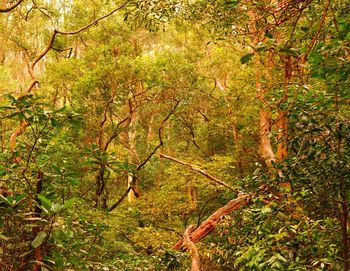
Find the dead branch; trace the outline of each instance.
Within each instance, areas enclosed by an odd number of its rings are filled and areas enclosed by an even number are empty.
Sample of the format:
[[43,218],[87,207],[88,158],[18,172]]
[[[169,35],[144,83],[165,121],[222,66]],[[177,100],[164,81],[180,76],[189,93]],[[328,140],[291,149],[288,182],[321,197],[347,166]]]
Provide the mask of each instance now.
[[[235,199],[232,200],[223,207],[222,207],[216,211],[207,219],[196,229],[190,234],[190,240],[194,243],[199,241],[206,236],[212,231],[214,230],[217,224],[224,216],[229,214],[238,209],[250,203],[254,195],[252,194],[243,193]],[[172,248],[178,250],[185,246],[184,239],[180,239]]]
[[195,245],[190,239],[190,235],[195,229],[195,225],[191,225],[185,230],[183,238],[183,246],[189,253],[192,259],[191,270],[192,271],[200,271],[200,259],[197,247]]
[[240,192],[238,189],[231,186],[214,176],[208,173],[201,169],[196,167],[193,165],[186,162],[181,161],[173,157],[167,155],[161,154],[160,153],[160,158],[163,158],[168,159],[177,163],[185,166],[193,171],[197,172],[206,177],[210,180],[218,184],[231,190],[236,192]]
[[5,13],[10,11],[16,8],[19,4],[23,2],[23,0],[20,0],[16,2],[9,6],[5,7],[0,7],[0,13]]

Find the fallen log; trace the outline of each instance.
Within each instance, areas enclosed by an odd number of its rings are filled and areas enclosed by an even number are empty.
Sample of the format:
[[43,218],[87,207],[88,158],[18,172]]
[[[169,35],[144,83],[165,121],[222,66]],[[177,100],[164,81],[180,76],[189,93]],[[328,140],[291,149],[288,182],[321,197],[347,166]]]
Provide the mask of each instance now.
[[[190,234],[189,239],[191,242],[195,243],[199,241],[206,236],[215,229],[217,223],[224,217],[222,216],[228,215],[234,211],[250,203],[255,194],[241,193],[237,198],[232,200],[224,206],[220,208],[216,211],[207,219],[196,229]],[[173,247],[173,249],[178,250],[184,247],[184,238],[180,239]]]

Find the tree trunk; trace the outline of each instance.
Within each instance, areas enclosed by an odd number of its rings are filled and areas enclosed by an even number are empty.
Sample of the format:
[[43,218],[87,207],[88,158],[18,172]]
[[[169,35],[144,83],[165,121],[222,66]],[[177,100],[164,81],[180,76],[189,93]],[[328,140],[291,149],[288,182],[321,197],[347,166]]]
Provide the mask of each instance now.
[[[39,206],[40,201],[38,197],[37,196],[42,192],[43,180],[43,176],[44,176],[42,171],[39,171],[37,176],[36,191],[36,198],[35,200],[37,201],[38,205],[35,206],[34,211],[34,216],[38,218],[40,218],[42,210]],[[35,248],[34,253],[35,260],[38,262],[33,265],[33,271],[39,271],[41,267],[39,263],[43,261],[43,256],[42,245],[38,246],[40,247]],[[32,228],[33,236],[37,236],[37,234],[41,231],[41,227],[40,226],[36,226]]]
[[127,188],[129,191],[127,197],[129,203],[130,203],[134,202],[135,198],[135,193],[133,189],[134,183],[134,181],[133,174],[131,173],[128,174],[127,184]]
[[242,178],[244,175],[243,162],[242,158],[243,154],[242,153],[240,141],[239,137],[239,133],[235,119],[233,119],[232,122],[233,138],[236,150],[237,160],[237,166],[239,173],[240,177]]
[[187,187],[187,192],[189,199],[190,206],[192,210],[198,209],[197,208],[197,192],[195,186],[194,186],[191,184],[190,183]]
[[106,182],[104,174],[105,174],[105,165],[101,164],[98,172],[96,175],[96,184],[95,203],[95,207],[97,208],[101,208],[106,209],[107,207],[106,205],[107,199],[102,200],[103,193],[105,192],[106,186]]
[[349,245],[348,226],[348,214],[349,210],[348,203],[344,194],[343,198],[343,202],[342,200],[341,205],[342,210],[341,217],[341,223],[342,243],[342,252],[344,267],[344,271],[348,271],[350,267],[349,256]]
[[197,247],[195,245],[190,239],[190,235],[192,231],[196,228],[195,227],[194,225],[191,225],[185,230],[183,240],[183,246],[189,253],[192,259],[191,267],[191,271],[200,271],[200,259]]
[[277,137],[278,143],[276,155],[276,158],[281,161],[288,156],[288,152],[287,148],[288,140],[287,120],[286,114],[288,113],[284,111],[279,111],[278,114],[277,126],[278,130]]
[[273,162],[275,162],[275,156],[271,146],[270,138],[269,133],[270,135],[271,123],[271,116],[269,112],[264,109],[260,109],[260,147],[261,155],[265,162],[265,163],[269,169],[273,166]]

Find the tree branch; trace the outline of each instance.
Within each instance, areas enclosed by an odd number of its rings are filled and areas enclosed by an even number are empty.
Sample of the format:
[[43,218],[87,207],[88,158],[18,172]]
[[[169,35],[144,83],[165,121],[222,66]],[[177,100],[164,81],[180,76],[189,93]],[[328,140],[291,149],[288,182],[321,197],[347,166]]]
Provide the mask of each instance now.
[[127,117],[120,121],[117,125],[113,133],[109,138],[105,144],[104,149],[104,151],[108,151],[107,150],[110,144],[120,133],[121,132],[119,128],[123,123],[129,120],[130,120],[130,116],[127,116]]
[[[214,212],[209,218],[202,222],[200,226],[191,233],[189,239],[194,243],[199,241],[206,236],[212,231],[214,230],[217,224],[223,217],[223,216],[228,215],[234,211],[250,203],[251,199],[255,196],[252,194],[243,193],[235,199],[232,200],[223,207]],[[178,250],[185,246],[186,241],[185,243],[184,239],[180,239],[173,247],[173,249]]]
[[176,105],[174,107],[171,111],[162,122],[158,130],[159,143],[154,149],[143,162],[139,165],[138,166],[136,170],[140,170],[151,158],[162,145],[163,147],[164,142],[163,141],[162,134],[164,126],[166,122],[174,113],[176,109],[180,102],[181,101],[177,101]]
[[66,35],[74,35],[84,31],[85,30],[95,25],[100,21],[110,16],[116,12],[120,10],[126,6],[126,4],[130,1],[125,1],[124,3],[107,14],[99,18],[98,18],[89,24],[77,30],[73,31],[65,31],[57,30],[55,31],[59,34]]
[[325,22],[329,7],[330,7],[330,0],[328,0],[325,6],[321,19],[320,24],[317,31],[311,41],[309,45],[306,53],[304,56],[304,60],[306,60],[312,49],[316,43],[317,39],[319,36],[321,32],[323,26]]
[[181,161],[173,157],[167,155],[161,154],[160,153],[160,158],[164,158],[185,166],[193,171],[197,172],[204,176],[215,183],[216,183],[233,191],[237,192],[241,192],[236,188],[232,187],[226,183],[214,176],[210,174],[199,168],[198,168],[191,164],[186,162]]
[[20,0],[11,5],[7,7],[0,7],[0,13],[5,13],[10,11],[16,8],[19,4],[23,2],[23,0]]
[[[107,14],[97,19],[85,26],[77,30],[73,31],[64,31],[55,29],[47,46],[34,60],[30,65],[29,72],[31,76],[33,81],[35,80],[34,71],[35,66],[49,51],[52,47],[56,37],[58,34],[63,35],[74,35],[84,31],[91,27],[95,25],[100,21],[110,16],[121,9],[129,2],[127,1],[120,6],[116,8]],[[32,90],[33,86],[27,89],[27,93],[28,93]]]
[[[28,70],[32,80],[26,91],[26,94],[30,94],[33,89],[39,82],[36,78],[35,73],[35,66],[52,48],[57,35],[74,35],[79,33],[95,25],[100,21],[110,16],[116,12],[122,9],[129,1],[125,1],[124,3],[107,14],[97,19],[85,26],[77,30],[69,32],[59,30],[55,29],[52,34],[49,42],[43,51],[39,54],[36,57],[28,66]],[[13,152],[16,142],[16,138],[24,132],[26,127],[21,124],[19,128],[11,135],[10,143],[10,147]],[[5,12],[12,7],[12,9],[18,5],[24,0],[21,0],[12,6],[7,8],[0,9],[0,12]]]
[[129,186],[128,188],[117,202],[112,205],[109,209],[109,212],[113,211],[124,199],[132,189],[132,186]]

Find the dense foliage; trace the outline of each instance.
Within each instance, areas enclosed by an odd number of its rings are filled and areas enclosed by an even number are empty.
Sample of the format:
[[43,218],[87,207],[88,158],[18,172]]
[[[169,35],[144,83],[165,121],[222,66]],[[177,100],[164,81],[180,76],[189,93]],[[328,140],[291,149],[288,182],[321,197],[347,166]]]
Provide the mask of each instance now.
[[[191,270],[198,250],[202,270],[350,270],[349,204],[350,193],[350,2],[346,0],[251,1],[245,0],[135,0],[129,1],[5,0],[0,3],[0,145],[0,270]],[[209,226],[196,241],[194,249],[177,249],[176,244],[191,224],[198,230],[202,224]],[[248,195],[250,200],[214,220],[211,215],[231,201]]]

